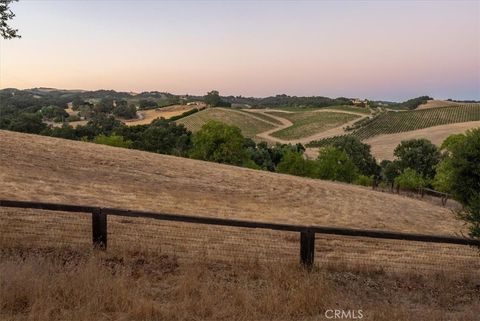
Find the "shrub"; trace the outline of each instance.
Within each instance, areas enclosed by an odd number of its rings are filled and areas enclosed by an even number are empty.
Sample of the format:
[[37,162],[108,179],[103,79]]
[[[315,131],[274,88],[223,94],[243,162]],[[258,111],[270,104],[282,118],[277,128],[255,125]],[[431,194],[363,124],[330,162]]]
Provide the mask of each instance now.
[[132,142],[129,140],[125,141],[123,137],[124,136],[115,135],[115,134],[108,136],[102,134],[97,136],[96,136],[93,141],[95,143],[100,144],[117,147],[130,148],[132,147]]
[[69,122],[79,121],[82,119],[77,115],[70,115],[66,120]]
[[407,167],[400,175],[395,178],[395,183],[400,189],[413,191],[426,186],[426,182],[422,175],[412,169],[408,168]]
[[372,186],[373,184],[373,178],[369,176],[361,175],[359,175],[354,182],[354,184],[364,186]]

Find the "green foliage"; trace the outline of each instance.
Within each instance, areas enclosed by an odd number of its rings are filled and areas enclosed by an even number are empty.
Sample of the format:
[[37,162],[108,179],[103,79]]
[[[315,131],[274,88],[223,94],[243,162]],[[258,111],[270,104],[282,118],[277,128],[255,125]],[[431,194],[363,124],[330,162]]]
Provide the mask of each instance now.
[[394,149],[394,154],[397,158],[401,169],[411,168],[427,179],[432,179],[435,175],[435,168],[440,161],[441,155],[438,148],[428,140],[424,139],[413,139],[409,140],[403,141]]
[[179,115],[174,116],[169,118],[169,121],[175,121],[184,117],[197,113],[197,112],[201,110],[197,108],[193,108],[193,109],[187,111]]
[[364,186],[372,186],[373,184],[373,178],[369,176],[361,175],[360,175],[355,179],[354,184]]
[[72,109],[74,110],[78,110],[80,107],[81,106],[85,105],[87,103],[79,96],[77,95],[73,97],[72,104]]
[[240,129],[234,126],[230,126],[217,121],[209,121],[196,133],[192,137],[193,147],[190,153],[192,158],[241,166],[250,161],[249,154],[247,150],[244,146],[245,139],[241,133]]
[[315,177],[315,166],[314,162],[305,159],[302,154],[297,152],[291,151],[287,151],[283,156],[281,161],[277,167],[277,172],[282,173],[299,176],[310,177]]
[[418,189],[419,188],[424,187],[428,184],[427,183],[421,174],[410,168],[406,168],[400,175],[395,178],[395,183],[400,189],[413,191]]
[[148,109],[157,108],[158,106],[158,105],[155,101],[148,99],[141,99],[139,102],[139,109]]
[[432,100],[432,98],[428,96],[419,96],[421,97],[414,98],[403,102],[395,106],[400,107],[402,107],[408,109],[414,109],[418,107],[420,105],[425,103],[429,100]]
[[213,90],[209,92],[204,96],[204,102],[208,105],[212,107],[214,107],[218,106],[221,100],[220,95],[219,97],[219,92],[215,90]]
[[441,161],[436,167],[436,173],[434,178],[432,182],[434,189],[441,192],[450,193],[453,181],[453,172],[452,161],[450,157],[447,157]]
[[108,114],[112,112],[114,108],[114,100],[110,98],[102,98],[94,107],[94,111],[97,113],[103,113]]
[[108,136],[112,134],[120,128],[125,126],[124,124],[117,120],[112,116],[107,116],[103,114],[99,114],[92,117],[86,125],[82,126],[78,126],[76,129],[77,133],[77,137],[87,137],[88,139],[92,139],[96,136],[103,134]]
[[79,121],[82,119],[77,115],[69,115],[67,119],[66,120],[66,121],[71,122]]
[[57,106],[49,105],[51,106],[46,106],[40,109],[39,113],[40,113],[42,117],[48,120],[59,119],[63,120],[69,116],[67,112],[62,108]]
[[97,136],[96,136],[93,141],[94,143],[106,145],[115,147],[130,148],[132,147],[132,141],[128,140],[124,140],[123,136],[113,134],[109,136],[107,136],[102,134]]
[[367,176],[378,175],[380,171],[380,169],[371,153],[370,149],[370,145],[361,142],[358,138],[350,136],[344,136],[332,142],[332,147],[345,152],[359,170],[360,173]]
[[136,143],[136,146],[143,150],[157,153],[174,155],[179,156],[186,156],[191,146],[191,133],[182,125],[178,125],[172,122],[167,121],[162,118],[154,121],[140,134],[139,139]]
[[395,161],[383,160],[380,165],[381,169],[381,174],[382,180],[386,182],[386,183],[393,184],[396,177],[400,175],[401,173],[401,167],[398,161]]
[[61,127],[57,127],[51,128],[47,134],[50,136],[55,137],[67,139],[76,140],[78,139],[75,129],[71,126],[64,123]]
[[479,197],[480,197],[480,128],[478,128],[467,132],[464,139],[454,147],[451,160],[452,162],[451,167],[453,170],[452,177],[452,190],[456,198],[465,206],[469,206],[471,201]]
[[17,1],[19,0],[0,0],[0,34],[3,39],[21,38],[22,37],[18,34],[18,30],[10,27],[7,22],[15,17],[15,15],[11,10],[9,6],[11,2]]
[[318,178],[336,181],[339,181],[351,183],[357,178],[358,174],[358,169],[353,162],[348,156],[345,152],[332,147],[327,147],[320,151],[320,154],[317,159],[316,164],[316,175]]
[[463,210],[464,211],[459,212],[459,217],[469,224],[469,234],[471,237],[480,238],[480,192],[478,192],[471,197],[466,205]]
[[116,106],[113,110],[113,114],[118,117],[126,119],[132,119],[137,117],[137,112],[136,107],[132,104],[128,105],[127,101],[123,100],[121,100],[116,102]]
[[443,142],[442,141],[441,150],[445,150],[450,153],[452,153],[455,147],[456,146],[462,143],[466,137],[464,134],[455,134],[448,136]]
[[35,113],[21,113],[18,117],[14,118],[9,125],[8,129],[14,131],[29,133],[38,134],[47,128],[46,124],[43,123],[42,119],[41,114]]

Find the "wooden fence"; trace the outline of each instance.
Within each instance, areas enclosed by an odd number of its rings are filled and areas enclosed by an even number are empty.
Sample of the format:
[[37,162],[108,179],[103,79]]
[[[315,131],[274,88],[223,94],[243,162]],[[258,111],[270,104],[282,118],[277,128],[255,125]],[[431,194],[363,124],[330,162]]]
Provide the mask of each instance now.
[[0,200],[0,207],[22,208],[90,214],[92,218],[92,241],[95,248],[106,250],[108,241],[107,236],[107,215],[126,217],[148,218],[152,219],[197,224],[217,225],[229,227],[236,227],[295,232],[300,232],[300,262],[305,266],[310,267],[314,265],[315,242],[315,234],[326,234],[344,236],[363,237],[381,239],[400,240],[422,242],[452,244],[474,246],[480,246],[480,240],[468,238],[437,235],[416,234],[376,230],[357,229],[321,226],[312,226],[272,223],[231,219],[172,214],[121,209],[64,204],[38,202],[7,200]]

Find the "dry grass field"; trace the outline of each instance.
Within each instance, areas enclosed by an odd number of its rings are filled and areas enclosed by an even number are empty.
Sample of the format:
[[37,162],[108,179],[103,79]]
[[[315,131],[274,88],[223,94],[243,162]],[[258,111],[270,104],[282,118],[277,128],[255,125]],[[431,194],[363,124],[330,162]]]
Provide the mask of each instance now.
[[419,105],[416,109],[425,109],[442,107],[453,106],[460,106],[463,104],[461,103],[452,101],[442,100],[428,100],[427,103]]
[[453,134],[459,134],[464,133],[468,130],[480,127],[480,121],[475,121],[473,122],[457,123],[437,126],[406,132],[394,134],[380,135],[363,141],[371,146],[372,153],[378,160],[382,160],[386,159],[391,160],[394,158],[393,153],[394,150],[403,140],[424,138],[439,146],[447,137]]
[[[465,247],[318,235],[316,245],[316,267],[310,274],[298,266],[299,236],[295,233],[203,226],[143,219],[108,217],[109,248],[105,254],[90,250],[91,221],[89,215],[33,210],[0,208],[0,320],[322,320],[327,309],[363,309],[366,320],[474,320],[480,311],[480,259],[476,250]],[[463,226],[448,209],[418,200],[374,191],[361,187],[284,175],[100,145],[4,131],[0,131],[0,198],[60,202],[274,222],[351,227],[452,235],[463,231]]]

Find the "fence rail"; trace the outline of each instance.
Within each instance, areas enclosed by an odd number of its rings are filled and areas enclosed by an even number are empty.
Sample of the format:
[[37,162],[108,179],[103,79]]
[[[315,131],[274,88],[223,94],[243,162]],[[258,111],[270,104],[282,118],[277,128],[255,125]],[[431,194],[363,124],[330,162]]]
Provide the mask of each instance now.
[[463,237],[406,233],[398,232],[375,230],[303,225],[283,224],[233,219],[163,213],[112,208],[65,204],[9,200],[0,200],[0,207],[23,208],[88,214],[92,215],[92,242],[96,248],[107,249],[107,216],[132,217],[197,224],[216,225],[231,227],[235,227],[259,229],[266,229],[279,231],[300,232],[300,262],[307,266],[312,266],[314,262],[315,244],[315,234],[326,234],[344,236],[410,241],[419,242],[452,244],[461,245],[480,246],[480,240]]

